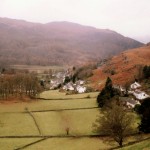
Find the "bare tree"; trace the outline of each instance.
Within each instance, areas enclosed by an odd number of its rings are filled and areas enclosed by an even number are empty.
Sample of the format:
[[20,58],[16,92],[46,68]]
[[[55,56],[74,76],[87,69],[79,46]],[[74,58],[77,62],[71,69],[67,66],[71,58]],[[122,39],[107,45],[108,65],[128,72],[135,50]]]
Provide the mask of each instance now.
[[96,119],[96,123],[93,124],[94,130],[95,131],[99,133],[105,132],[103,133],[109,135],[120,145],[118,146],[122,147],[123,141],[126,135],[130,134],[132,130],[132,126],[131,125],[133,122],[133,116],[124,110],[123,106],[120,106],[115,103],[113,103],[110,108],[107,108],[107,110],[103,111],[103,115]]
[[27,95],[31,97],[35,97],[36,95],[36,94],[40,93],[42,89],[41,89],[38,79],[35,75],[31,74],[14,74],[16,75],[11,75],[1,76],[0,79],[0,99],[6,99],[10,96],[13,96],[18,97],[18,94],[22,100],[22,95]]
[[66,134],[69,135],[69,132],[70,130],[68,126],[65,130],[66,130]]

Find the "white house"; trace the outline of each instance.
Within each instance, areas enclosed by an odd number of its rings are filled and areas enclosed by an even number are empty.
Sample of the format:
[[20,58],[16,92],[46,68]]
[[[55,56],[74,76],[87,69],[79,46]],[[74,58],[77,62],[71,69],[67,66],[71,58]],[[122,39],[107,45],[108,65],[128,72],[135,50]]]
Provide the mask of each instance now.
[[134,90],[141,87],[141,86],[138,82],[134,82],[134,83],[130,85],[131,90]]
[[74,91],[75,89],[72,83],[70,82],[68,83],[62,87],[64,88],[62,89],[67,90]]
[[145,99],[149,97],[150,97],[149,95],[142,91],[138,90],[137,90],[133,92],[133,95],[137,98],[135,99],[141,100]]
[[134,108],[136,104],[140,104],[141,103],[137,100],[132,99],[134,98],[130,99],[132,98],[121,97],[120,100],[124,106],[126,106],[128,108]]
[[134,108],[136,104],[140,104],[139,101],[132,99],[130,101],[129,99],[126,103],[127,107],[130,108]]
[[54,84],[56,82],[54,80],[50,80],[50,84]]
[[78,79],[77,84],[82,85],[84,84],[84,81],[83,80],[79,80]]
[[63,88],[63,90],[67,90],[67,85],[64,85]]
[[78,85],[76,88],[76,89],[78,93],[82,93],[86,92],[86,87],[85,87]]
[[69,86],[68,89],[68,90],[73,91],[74,91],[74,87],[73,86]]

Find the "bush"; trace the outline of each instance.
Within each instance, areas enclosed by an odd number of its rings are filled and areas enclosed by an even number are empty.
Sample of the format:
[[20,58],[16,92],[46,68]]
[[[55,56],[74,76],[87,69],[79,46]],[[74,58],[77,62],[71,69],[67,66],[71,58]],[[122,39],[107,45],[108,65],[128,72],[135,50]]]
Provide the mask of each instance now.
[[112,70],[110,71],[111,75],[115,75],[116,73],[116,71],[114,70]]

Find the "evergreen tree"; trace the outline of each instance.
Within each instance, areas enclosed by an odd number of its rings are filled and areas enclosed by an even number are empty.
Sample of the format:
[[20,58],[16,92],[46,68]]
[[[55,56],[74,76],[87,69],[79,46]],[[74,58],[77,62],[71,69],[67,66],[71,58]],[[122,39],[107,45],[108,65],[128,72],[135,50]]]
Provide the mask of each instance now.
[[143,70],[144,78],[149,78],[150,76],[150,66],[146,66],[148,65],[144,66]]
[[145,99],[143,103],[141,105],[138,111],[139,114],[141,114],[141,122],[139,126],[139,130],[145,133],[150,133],[150,98],[146,98],[148,99]]
[[70,82],[71,81],[69,76],[66,76],[64,81],[64,85]]
[[107,101],[111,99],[113,96],[114,98],[115,93],[112,82],[112,80],[108,77],[106,81],[106,82],[105,86],[99,94],[97,98],[97,100],[99,107],[103,107]]

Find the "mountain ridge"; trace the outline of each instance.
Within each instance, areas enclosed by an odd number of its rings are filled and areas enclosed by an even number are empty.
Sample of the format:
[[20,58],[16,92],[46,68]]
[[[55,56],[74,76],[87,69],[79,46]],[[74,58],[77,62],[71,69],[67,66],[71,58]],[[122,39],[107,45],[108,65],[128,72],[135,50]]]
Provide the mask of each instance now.
[[92,62],[99,59],[113,55],[117,54],[127,49],[139,47],[144,44],[133,39],[125,37],[117,32],[107,29],[98,29],[94,27],[85,26],[80,24],[63,21],[64,22],[53,22],[44,24],[38,23],[33,23],[22,20],[17,20],[6,18],[0,18],[0,34],[1,38],[0,43],[0,51],[1,55],[0,58],[0,62],[4,62],[4,58],[7,63],[14,64],[20,64],[43,65],[64,65],[71,64],[69,65],[80,64],[84,64],[88,62]]

